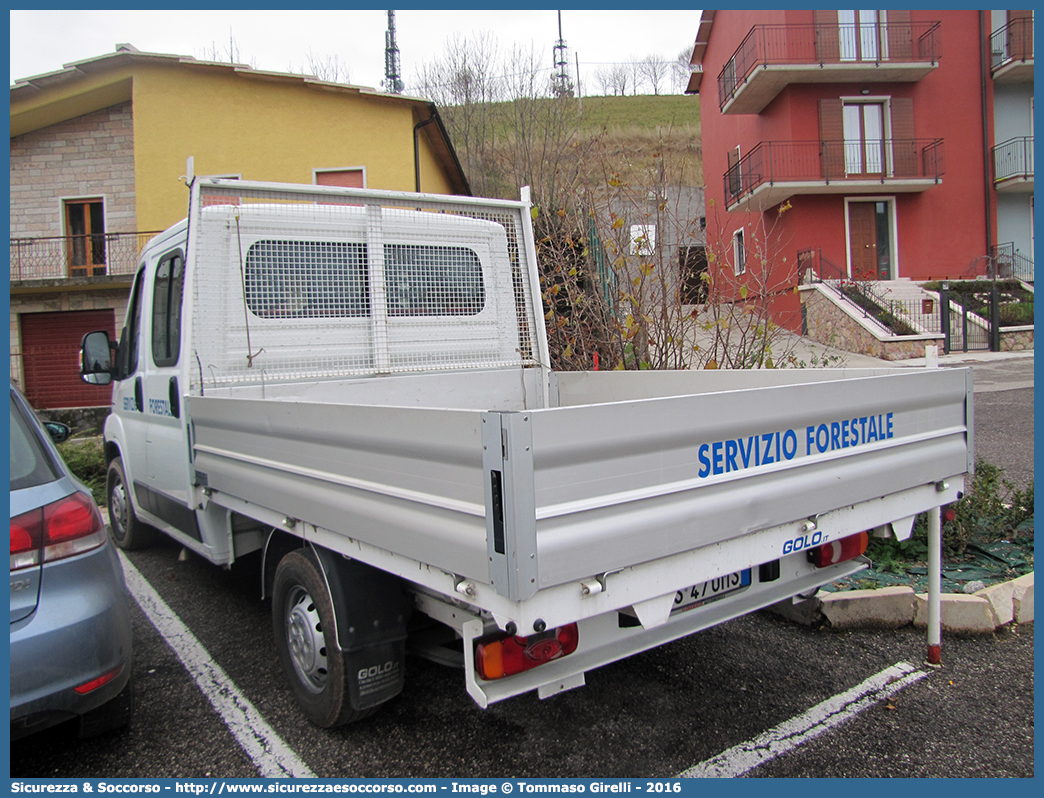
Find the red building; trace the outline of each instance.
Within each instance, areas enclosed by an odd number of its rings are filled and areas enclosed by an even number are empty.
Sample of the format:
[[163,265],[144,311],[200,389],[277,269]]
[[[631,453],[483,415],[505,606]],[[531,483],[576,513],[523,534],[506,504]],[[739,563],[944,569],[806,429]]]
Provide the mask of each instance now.
[[[1008,230],[1026,229],[1020,252],[1032,272],[1032,12],[982,12],[974,10],[893,11],[707,10],[703,14],[692,58],[694,70],[687,93],[699,93],[708,221],[708,249],[717,253],[716,264],[739,283],[771,296],[778,322],[799,330],[800,310],[797,286],[811,269],[819,277],[872,280],[956,278],[987,273]],[[995,150],[995,93],[1002,84],[1028,94],[1029,158],[1019,185],[1029,224],[998,227],[998,188],[1006,192]],[[1005,65],[1028,63],[1029,70],[1003,72]]]

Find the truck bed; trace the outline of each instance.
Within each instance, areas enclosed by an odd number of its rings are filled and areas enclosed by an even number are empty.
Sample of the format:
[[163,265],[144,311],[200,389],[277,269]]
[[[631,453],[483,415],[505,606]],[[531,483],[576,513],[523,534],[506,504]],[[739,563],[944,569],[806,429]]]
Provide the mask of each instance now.
[[[367,389],[360,384],[324,385],[282,393],[270,386],[267,398],[204,396],[189,398],[196,476],[220,504],[231,498],[329,531],[324,543],[347,554],[360,542],[493,589],[499,595],[518,603],[543,590],[698,550],[702,552],[793,521],[832,515],[822,533],[834,538],[914,515],[939,503],[933,486],[971,471],[970,370],[847,370],[562,373],[552,376],[547,407],[535,407],[541,392],[512,369],[487,378],[510,386],[500,407],[419,406],[423,376],[412,376],[414,400],[399,406],[335,403],[336,396],[365,401]],[[776,541],[751,545],[748,566],[772,559]],[[430,384],[452,397],[445,375],[430,375]]]

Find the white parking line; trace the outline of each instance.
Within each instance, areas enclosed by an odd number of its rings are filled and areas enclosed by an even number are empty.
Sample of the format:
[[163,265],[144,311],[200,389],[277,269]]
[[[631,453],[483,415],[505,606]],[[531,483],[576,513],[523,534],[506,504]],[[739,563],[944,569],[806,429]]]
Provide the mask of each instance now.
[[814,738],[927,675],[928,672],[919,670],[909,663],[901,662],[876,674],[850,690],[826,700],[802,715],[787,721],[749,741],[739,744],[704,762],[694,766],[679,775],[684,778],[736,777]]
[[142,610],[171,647],[230,730],[238,742],[257,767],[263,778],[316,778],[314,774],[280,738],[246,697],[242,695],[220,666],[212,660],[207,651],[162,599],[126,556],[120,552],[128,588]]

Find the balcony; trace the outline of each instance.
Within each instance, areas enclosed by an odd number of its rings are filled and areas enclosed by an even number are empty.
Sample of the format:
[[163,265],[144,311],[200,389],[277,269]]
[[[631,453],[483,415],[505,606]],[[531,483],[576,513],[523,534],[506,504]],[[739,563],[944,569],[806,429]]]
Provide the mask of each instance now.
[[778,205],[793,195],[826,194],[874,194],[884,190],[897,193],[919,193],[941,182],[944,168],[942,139],[889,139],[856,141],[797,141],[761,142],[724,174],[726,206],[729,210],[760,211]]
[[938,66],[941,45],[940,22],[903,22],[864,26],[839,24],[769,25],[754,26],[718,76],[718,91],[721,114],[758,114],[789,84],[871,82],[911,82],[921,80]]
[[10,238],[10,278],[12,283],[35,281],[74,280],[87,283],[88,278],[129,277],[135,273],[141,249],[157,232],[137,232],[133,233],[110,233],[98,235],[58,237]]
[[1034,67],[1033,18],[1021,18],[1013,20],[990,35],[990,43],[992,74],[995,81],[1001,83],[1032,83]]
[[1016,137],[993,147],[994,183],[997,192],[1011,192],[1032,193],[1034,189],[1034,137]]

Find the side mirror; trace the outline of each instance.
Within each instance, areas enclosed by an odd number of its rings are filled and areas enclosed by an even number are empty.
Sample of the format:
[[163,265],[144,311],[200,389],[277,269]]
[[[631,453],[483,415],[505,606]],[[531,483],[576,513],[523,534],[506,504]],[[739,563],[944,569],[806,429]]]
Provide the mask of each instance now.
[[44,421],[43,425],[53,442],[57,444],[63,442],[69,438],[71,430],[69,426],[61,422],[49,421]]
[[87,383],[97,385],[107,385],[111,383],[113,378],[112,350],[113,346],[106,331],[97,331],[88,333],[83,337],[81,345],[81,364],[80,375],[82,380]]

